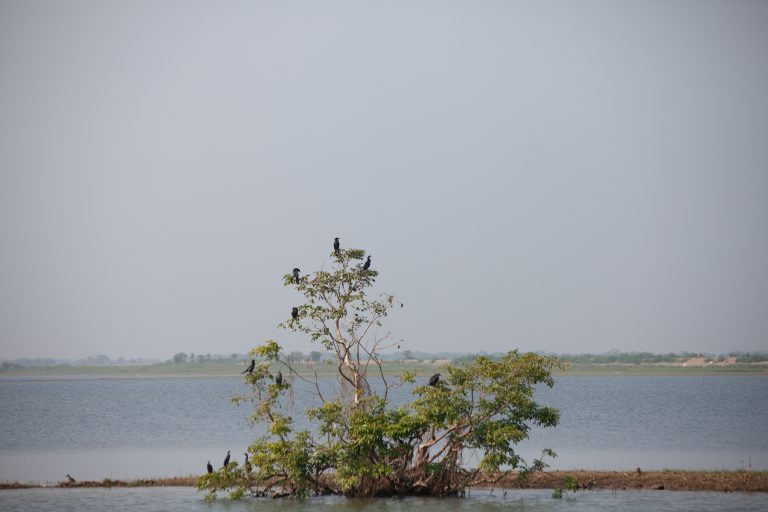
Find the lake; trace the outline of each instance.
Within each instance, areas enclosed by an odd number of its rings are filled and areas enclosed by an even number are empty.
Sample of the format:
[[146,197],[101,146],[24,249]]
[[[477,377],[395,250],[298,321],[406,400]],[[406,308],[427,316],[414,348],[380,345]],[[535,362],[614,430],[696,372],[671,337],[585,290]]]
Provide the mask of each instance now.
[[[229,397],[249,390],[238,377],[226,378],[87,379],[6,378],[0,381],[0,480],[53,482],[62,480],[67,473],[80,480],[88,479],[186,476],[203,472],[208,459],[218,467],[230,448],[235,460],[242,461],[242,454],[260,430],[247,423],[248,408],[230,405]],[[561,424],[554,429],[535,429],[519,451],[526,457],[536,456],[544,446],[554,449],[560,455],[550,463],[556,469],[668,469],[768,469],[768,378],[757,376],[565,376],[557,378],[556,387],[537,389],[538,401],[561,410]],[[283,399],[297,420],[307,403],[307,386],[299,381],[293,382],[293,397]],[[400,389],[394,398],[398,403],[410,398],[410,389]]]
[[471,497],[465,499],[455,498],[441,499],[438,504],[433,498],[378,499],[362,500],[328,497],[299,500],[246,499],[236,502],[220,500],[207,504],[192,488],[140,488],[84,489],[37,489],[0,491],[0,510],[7,512],[31,512],[55,510],[61,512],[91,510],[123,512],[127,510],[135,512],[209,512],[226,511],[295,512],[327,510],[338,512],[380,511],[393,512],[433,512],[437,504],[441,511],[453,512],[520,511],[555,512],[559,511],[576,512],[637,512],[662,509],[666,512],[686,512],[720,510],[764,512],[768,507],[768,495],[764,493],[725,493],[656,491],[580,492],[573,497],[560,500],[552,499],[550,490],[510,490],[506,496],[498,491],[491,495],[487,492],[473,492]]

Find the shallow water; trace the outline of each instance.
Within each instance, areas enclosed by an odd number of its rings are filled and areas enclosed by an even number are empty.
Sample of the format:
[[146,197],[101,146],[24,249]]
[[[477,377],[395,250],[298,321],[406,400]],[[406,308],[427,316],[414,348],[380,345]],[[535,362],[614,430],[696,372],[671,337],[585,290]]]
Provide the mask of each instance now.
[[[197,474],[203,471],[207,460],[218,466],[229,448],[235,460],[242,460],[242,453],[260,431],[247,424],[248,408],[231,406],[228,398],[248,390],[239,378],[175,378],[171,379],[68,379],[56,380],[26,379],[0,380],[0,480],[59,481],[68,473],[79,479],[119,479]],[[662,469],[667,468],[690,469],[768,469],[768,378],[756,376],[600,376],[596,377],[558,377],[556,387],[537,389],[537,400],[561,409],[561,423],[554,429],[533,429],[531,439],[520,445],[519,452],[530,459],[546,446],[560,453],[552,463],[552,468],[571,469]],[[306,404],[307,389],[299,382],[293,382],[293,401],[283,400],[297,420]],[[402,389],[392,398],[400,402],[410,399],[410,390]]]
[[532,511],[566,511],[570,512],[593,511],[635,512],[653,510],[663,510],[667,512],[730,510],[762,512],[768,508],[768,494],[651,491],[581,492],[561,500],[552,499],[550,490],[510,490],[505,497],[498,489],[492,496],[486,491],[474,491],[470,498],[462,499],[411,498],[358,500],[335,497],[316,498],[305,500],[277,500],[248,498],[235,502],[220,499],[210,503],[202,501],[201,494],[190,488],[116,488],[112,489],[36,489],[0,491],[0,510],[7,512],[30,512],[55,510],[60,512],[90,510],[111,511],[157,512],[276,511],[280,512],[333,510],[340,511],[432,512],[436,509],[453,512],[509,510]]

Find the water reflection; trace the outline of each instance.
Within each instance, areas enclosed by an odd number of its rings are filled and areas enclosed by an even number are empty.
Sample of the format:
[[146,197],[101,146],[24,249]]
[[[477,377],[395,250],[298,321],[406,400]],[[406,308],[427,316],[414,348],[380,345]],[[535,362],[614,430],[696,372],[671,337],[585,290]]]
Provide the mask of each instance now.
[[768,505],[768,494],[722,493],[658,491],[579,492],[574,497],[560,500],[552,499],[550,490],[514,490],[505,495],[497,490],[493,495],[483,491],[474,491],[468,499],[451,498],[447,499],[422,498],[356,500],[333,497],[298,500],[245,499],[237,502],[218,500],[212,503],[204,502],[199,493],[189,488],[115,488],[111,489],[39,489],[0,491],[0,510],[7,512],[79,511],[83,510],[157,512],[269,511],[291,512],[329,510],[339,511],[434,512],[435,507],[450,512],[511,510],[564,511],[572,512],[601,511],[635,512],[653,510],[676,512],[699,510],[737,510],[745,512],[764,511]]

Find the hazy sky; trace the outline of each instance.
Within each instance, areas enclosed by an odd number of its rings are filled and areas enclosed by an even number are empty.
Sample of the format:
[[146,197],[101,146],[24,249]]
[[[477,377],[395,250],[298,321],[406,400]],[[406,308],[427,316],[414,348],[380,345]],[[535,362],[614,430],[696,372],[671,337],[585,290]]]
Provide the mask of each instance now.
[[275,2],[246,1],[0,1],[0,357],[169,356],[177,352],[241,353],[272,336],[292,349],[313,349],[304,339],[277,329],[299,297],[280,281],[295,265],[308,272],[328,263],[333,239],[372,252],[378,290],[394,293],[406,306],[388,319],[387,327],[413,351],[495,351],[516,348],[557,352],[650,351],[724,351],[768,349],[768,1],[726,1],[530,1]]

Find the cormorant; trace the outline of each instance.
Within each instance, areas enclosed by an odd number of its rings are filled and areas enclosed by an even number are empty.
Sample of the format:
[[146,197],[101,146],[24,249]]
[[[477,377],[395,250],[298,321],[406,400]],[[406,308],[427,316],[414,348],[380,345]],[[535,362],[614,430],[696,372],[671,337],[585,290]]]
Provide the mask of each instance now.
[[292,317],[295,321],[297,319],[299,315],[299,311],[297,307],[293,307],[292,310]]
[[230,449],[229,451],[228,449],[227,454],[224,460],[223,467],[225,467],[229,464],[230,460]]
[[213,468],[210,462],[211,461],[208,461],[207,466],[207,471],[209,474],[213,473]]
[[438,382],[440,378],[441,374],[439,373],[436,374],[430,377],[429,382],[429,386],[435,386]]
[[251,465],[249,461],[248,455],[247,451],[245,454],[244,452],[245,459],[244,466],[247,472],[250,472],[251,470]]
[[334,240],[334,245],[333,243],[334,251],[337,255],[338,254],[340,249],[340,244],[339,239],[337,236]]
[[68,474],[66,475],[67,481],[67,482],[73,484],[77,481]]
[[300,280],[299,273],[300,273],[300,269],[298,268],[294,268],[293,271],[293,275],[296,283],[298,284]]
[[367,258],[367,259],[363,266],[363,270],[367,270],[370,268],[371,262],[371,257],[370,254]]
[[249,365],[241,374],[250,373],[252,373],[254,369],[255,365],[255,361],[256,360],[252,359]]
[[282,385],[283,379],[282,373],[279,369],[275,378],[275,382],[278,386]]

